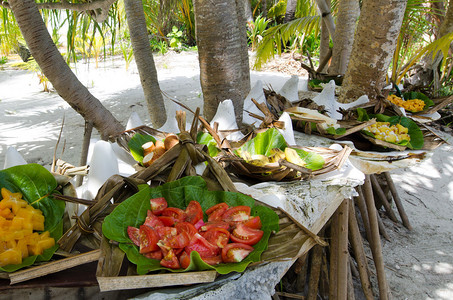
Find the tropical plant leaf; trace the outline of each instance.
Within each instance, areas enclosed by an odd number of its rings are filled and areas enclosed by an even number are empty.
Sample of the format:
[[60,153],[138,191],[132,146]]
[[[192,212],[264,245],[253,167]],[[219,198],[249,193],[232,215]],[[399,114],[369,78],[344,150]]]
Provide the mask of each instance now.
[[[23,199],[35,208],[41,210],[45,218],[44,231],[49,231],[52,237],[57,240],[62,236],[63,230],[62,223],[65,206],[64,201],[53,199],[51,195],[57,187],[57,183],[53,175],[46,169],[42,166],[37,164],[27,164],[13,167],[0,171],[0,186],[5,188],[12,192],[19,192],[23,195]],[[48,261],[59,247],[56,245],[44,251],[43,255],[36,255],[25,258],[21,264],[4,266],[0,270],[8,272],[12,272],[32,264],[39,261]]]
[[[206,183],[201,177],[193,176],[188,176],[176,181],[167,183],[161,186],[154,188],[146,187],[131,197],[122,202],[110,215],[106,217],[103,226],[103,234],[108,238],[116,241],[120,243],[119,247],[124,251],[131,262],[137,265],[137,274],[145,274],[152,271],[163,270],[167,270],[173,272],[182,272],[192,270],[201,270],[214,269],[221,274],[225,274],[233,271],[241,272],[252,262],[256,262],[260,261],[261,253],[266,250],[269,236],[273,232],[277,232],[279,228],[278,221],[278,216],[269,208],[262,206],[256,205],[254,199],[241,193],[237,193],[220,191],[211,191],[207,190]],[[214,267],[210,266],[203,262],[197,253],[191,252],[191,265],[185,270],[181,269],[175,270],[165,268],[161,266],[158,260],[149,259],[140,254],[138,249],[129,238],[127,234],[127,227],[132,226],[137,227],[143,223],[146,217],[147,210],[150,209],[149,199],[157,197],[165,197],[169,206],[185,209],[190,200],[198,200],[204,212],[210,207],[218,203],[225,202],[230,206],[245,205],[252,207],[252,215],[259,215],[262,221],[264,234],[260,242],[254,245],[255,250],[245,259],[239,263],[221,264]],[[205,214],[205,221],[207,217]]]
[[283,136],[278,130],[274,128],[270,128],[264,132],[256,134],[256,137],[245,143],[238,149],[237,153],[239,152],[243,153],[247,152],[251,155],[260,154],[267,156],[271,156],[271,150],[275,148],[279,149],[284,150],[287,146],[286,142]]
[[220,151],[217,146],[217,144],[213,137],[208,133],[203,132],[199,132],[197,135],[197,144],[200,144],[207,145],[208,149],[208,152],[211,157],[215,157]]
[[149,135],[143,135],[139,133],[136,133],[131,139],[128,143],[128,146],[132,155],[136,161],[142,163],[144,155],[142,145],[146,143],[151,141],[155,144],[156,140],[153,136]]
[[313,171],[321,169],[324,166],[325,162],[324,158],[320,155],[316,153],[302,150],[303,149],[291,148],[294,149],[306,164],[307,165],[304,165],[305,168],[313,170]]

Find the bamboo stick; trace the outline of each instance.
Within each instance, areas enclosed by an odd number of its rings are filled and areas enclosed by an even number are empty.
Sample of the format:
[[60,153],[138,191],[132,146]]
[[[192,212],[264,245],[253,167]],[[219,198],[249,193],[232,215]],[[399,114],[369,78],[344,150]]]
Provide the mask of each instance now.
[[307,300],[317,300],[319,281],[321,272],[322,262],[322,258],[323,250],[321,246],[317,245],[316,244],[313,248],[311,260],[311,264],[309,281],[308,288]]
[[376,175],[372,174],[370,177],[373,189],[373,191],[377,193],[376,194],[380,200],[380,201],[384,207],[390,219],[395,222],[399,222],[395,214],[382,189],[379,184],[378,179],[377,181]]
[[[82,150],[80,162],[80,166],[86,165],[87,161],[88,153],[93,126],[93,122],[86,121],[85,124],[85,128],[83,141],[82,146]],[[82,185],[83,181],[83,177],[82,175],[78,175],[76,179],[76,183],[75,186],[78,187]]]
[[385,177],[396,205],[401,218],[403,224],[407,229],[412,230],[412,227],[407,216],[401,201],[398,194],[394,183],[389,172],[384,172]]
[[338,223],[339,216],[338,209],[332,217],[331,224],[330,232],[331,236],[330,253],[330,259],[329,282],[329,299],[337,299],[338,275],[337,268],[338,270],[338,250],[339,246]]
[[354,285],[352,277],[352,272],[351,265],[352,265],[351,261],[348,260],[347,263],[347,299],[350,300],[355,300]]
[[374,298],[369,277],[369,272],[366,255],[364,251],[363,244],[356,218],[354,204],[351,202],[349,206],[349,240],[351,244],[353,252],[354,253],[361,282],[362,289],[367,300],[373,300]]
[[387,281],[385,274],[384,264],[378,226],[377,213],[375,205],[371,182],[370,175],[365,175],[364,192],[365,199],[367,206],[368,214],[370,223],[370,227],[373,241],[371,248],[376,269],[378,281],[379,289],[380,299],[385,300],[389,299],[389,291]]
[[376,215],[378,223],[379,231],[379,232],[386,240],[390,241],[390,237],[388,235],[386,231],[385,226],[377,210],[376,211]]
[[338,235],[339,233],[338,242],[337,277],[337,299],[342,300],[348,299],[348,259],[349,255],[348,248],[348,213],[349,199],[345,199],[340,206],[338,210]]
[[359,195],[356,199],[356,203],[359,208],[360,213],[364,226],[367,239],[371,246],[372,242],[370,226],[367,209],[366,208],[366,204],[365,200],[361,186],[358,186],[356,189]]

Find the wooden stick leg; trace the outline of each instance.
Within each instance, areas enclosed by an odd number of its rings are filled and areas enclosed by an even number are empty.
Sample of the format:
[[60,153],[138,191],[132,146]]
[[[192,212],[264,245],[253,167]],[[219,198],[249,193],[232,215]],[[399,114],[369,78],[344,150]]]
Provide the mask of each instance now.
[[390,238],[387,233],[383,222],[379,214],[376,209],[376,215],[378,223],[379,231],[382,236],[387,240],[390,241]]
[[400,198],[398,194],[394,183],[389,172],[384,172],[385,177],[396,205],[403,224],[407,229],[412,230],[412,227],[406,214]]
[[310,277],[309,278],[308,291],[307,300],[316,300],[318,296],[318,288],[322,265],[322,260],[323,250],[321,246],[317,245],[316,244],[313,248],[312,256],[311,261]]
[[378,181],[375,175],[370,175],[370,177],[373,189],[383,205],[390,219],[395,222],[399,222],[390,204],[387,200],[387,198],[385,194],[380,186]]
[[355,300],[354,286],[353,281],[352,274],[352,270],[350,267],[351,264],[349,260],[348,261],[347,266],[348,264],[347,273],[347,299],[350,300]]
[[356,218],[354,204],[351,202],[349,206],[349,238],[352,248],[354,254],[356,259],[359,275],[361,282],[362,289],[367,300],[373,300],[374,298],[369,277],[369,271],[368,267],[367,260],[363,246],[363,244]]
[[366,204],[362,189],[359,185],[356,189],[359,195],[356,199],[356,202],[359,208],[360,214],[362,218],[362,221],[364,225],[365,229],[366,237],[371,246],[372,240],[370,227],[368,214],[366,206]]
[[332,217],[331,226],[331,230],[330,228],[331,233],[330,256],[329,281],[329,299],[338,299],[337,294],[337,284],[338,278],[337,279],[338,272],[337,274],[338,262],[338,250],[339,246],[338,244],[339,240],[338,229],[338,223],[339,215],[337,210]]
[[364,192],[365,200],[367,205],[367,209],[370,223],[370,226],[373,242],[372,248],[371,248],[376,269],[377,273],[378,282],[379,288],[380,299],[385,300],[389,300],[389,291],[386,277],[385,273],[383,257],[378,225],[376,210],[371,183],[370,175],[365,175]]
[[348,297],[347,289],[348,285],[348,259],[349,255],[348,248],[348,227],[349,199],[345,199],[338,209],[339,217],[338,222],[338,226],[339,240],[338,244],[337,277],[337,295],[339,300],[346,300]]

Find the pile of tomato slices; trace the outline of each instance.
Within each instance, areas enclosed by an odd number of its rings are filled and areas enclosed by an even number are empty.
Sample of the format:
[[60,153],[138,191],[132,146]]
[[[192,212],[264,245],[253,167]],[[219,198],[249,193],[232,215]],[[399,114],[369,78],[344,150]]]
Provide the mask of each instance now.
[[146,220],[139,228],[128,226],[127,231],[129,237],[135,245],[139,247],[139,252],[148,258],[160,260],[161,266],[174,269],[187,268],[190,264],[190,255],[191,251],[197,251],[204,262],[210,265],[216,265],[222,263],[240,262],[254,250],[253,246],[261,240],[263,233],[259,216],[250,216],[251,208],[247,206],[236,206],[230,207],[225,203],[219,203],[206,210],[207,221],[203,221],[203,211],[198,201],[191,201],[185,210],[173,207],[169,207],[164,197],[150,199],[151,207],[147,212]]

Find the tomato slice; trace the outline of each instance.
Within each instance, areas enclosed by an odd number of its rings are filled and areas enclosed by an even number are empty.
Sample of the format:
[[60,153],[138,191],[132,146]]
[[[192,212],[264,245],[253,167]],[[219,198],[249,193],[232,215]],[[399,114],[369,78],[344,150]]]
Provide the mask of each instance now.
[[226,222],[237,221],[243,221],[248,220],[250,216],[251,208],[248,206],[234,206],[225,211],[222,216],[222,220]]
[[250,254],[254,249],[252,246],[246,244],[238,243],[230,243],[225,246],[222,250],[221,257],[222,255],[222,261],[225,263],[240,262]]
[[195,226],[188,222],[180,222],[175,225],[176,230],[177,228],[178,233],[185,232],[188,234],[189,238],[192,238],[198,231],[195,227]]
[[179,258],[179,260],[181,268],[185,269],[189,267],[191,261],[190,259],[190,255],[188,254],[184,251],[185,252],[182,252]]
[[206,240],[212,244],[217,246],[220,248],[224,248],[229,241],[230,235],[230,233],[226,230],[222,228],[214,227],[216,228],[212,228],[204,233],[203,236]]
[[158,236],[154,229],[146,225],[141,225],[139,229],[140,250],[138,251],[141,253],[147,253],[153,251],[160,249],[159,248],[157,244],[158,240]]
[[168,207],[168,204],[165,198],[163,197],[158,197],[160,198],[156,198],[150,199],[151,209],[152,212],[157,216],[159,216],[162,212],[164,209]]
[[146,225],[150,227],[155,228],[164,226],[164,225],[158,217],[153,214],[151,210],[148,210],[147,212],[147,216],[143,225]]
[[200,231],[207,231],[212,228],[222,228],[228,231],[230,230],[230,224],[226,222],[220,221],[210,221],[208,222],[200,228]]
[[251,217],[247,220],[243,222],[244,225],[250,228],[257,229],[261,229],[262,225],[261,220],[259,216],[254,216],[252,217]]
[[185,211],[186,215],[186,217],[185,221],[190,223],[193,224],[197,223],[199,220],[203,219],[203,211],[199,202],[197,201],[190,201]]
[[206,213],[208,216],[208,221],[220,221],[223,214],[228,208],[228,206],[226,203],[222,202],[213,206],[207,210],[206,209]]
[[237,243],[241,243],[251,245],[258,243],[261,239],[263,235],[263,231],[258,229],[254,229],[246,226],[243,224],[238,224],[235,229],[231,232],[230,238],[233,242]]
[[175,219],[171,216],[164,216],[160,215],[159,217],[158,215],[159,220],[165,225],[163,226],[173,226],[175,223]]
[[173,207],[168,207],[163,210],[161,215],[164,216],[169,216],[174,218],[175,220],[175,222],[181,222],[185,221],[186,215],[185,211],[181,209]]
[[160,262],[160,264],[161,266],[173,269],[177,269],[181,268],[179,261],[176,255],[172,249],[168,251],[168,252],[162,259]]
[[215,245],[214,245],[209,242],[203,237],[198,233],[196,233],[192,238],[189,244],[185,248],[185,250],[189,256],[192,251],[196,251],[199,253],[201,257],[210,257],[218,255],[220,252],[220,248]]
[[173,237],[177,235],[177,229],[173,227],[164,226],[156,229],[156,232],[158,235],[159,240],[164,240],[164,241],[168,240]]
[[163,258],[163,254],[161,249],[153,251],[147,253],[143,253],[144,256],[151,259],[161,260]]
[[128,226],[127,229],[127,233],[129,237],[136,246],[140,246],[140,240],[139,229],[131,226]]
[[183,248],[189,244],[190,240],[189,236],[186,232],[182,232],[164,242],[166,246],[167,246],[171,248]]
[[221,263],[222,263],[222,257],[219,253],[219,255],[210,257],[201,257],[202,260],[206,263],[213,266],[217,265]]
[[199,221],[194,224],[194,226],[198,231],[204,224],[205,226],[205,221],[204,223],[203,219],[200,219]]

